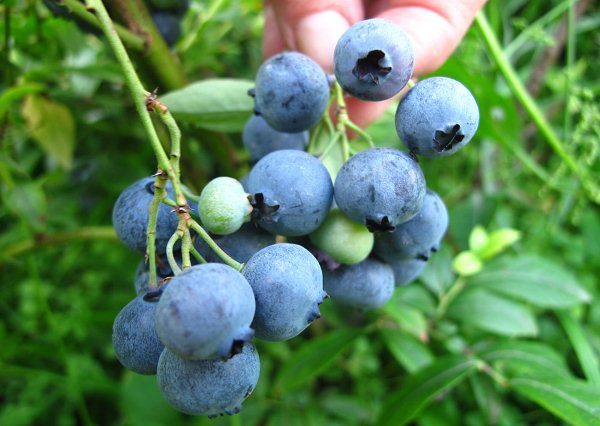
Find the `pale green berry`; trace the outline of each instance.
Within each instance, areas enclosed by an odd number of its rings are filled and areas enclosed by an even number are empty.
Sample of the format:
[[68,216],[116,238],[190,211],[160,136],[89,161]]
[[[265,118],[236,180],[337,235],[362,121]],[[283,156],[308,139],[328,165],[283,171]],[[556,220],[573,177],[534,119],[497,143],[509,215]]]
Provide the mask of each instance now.
[[310,235],[310,240],[315,246],[329,255],[336,261],[348,265],[356,264],[367,258],[372,249],[374,241],[374,236],[366,227],[353,221],[342,213],[339,209],[332,209],[320,227]]
[[218,177],[209,182],[202,191],[198,205],[198,210],[201,221],[204,227],[210,232],[221,235],[227,235],[236,231],[241,227],[243,223],[249,220],[252,207],[248,199],[248,195],[243,188],[239,181],[229,177]]

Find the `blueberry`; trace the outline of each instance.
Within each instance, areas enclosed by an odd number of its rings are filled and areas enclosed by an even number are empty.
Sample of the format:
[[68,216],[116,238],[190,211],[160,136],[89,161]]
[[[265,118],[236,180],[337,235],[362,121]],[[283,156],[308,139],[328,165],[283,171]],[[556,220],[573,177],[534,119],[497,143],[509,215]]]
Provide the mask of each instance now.
[[[148,209],[154,195],[154,177],[148,177],[137,181],[123,191],[118,198],[114,206],[112,214],[112,222],[118,237],[126,246],[141,253],[146,253],[146,232],[148,221]],[[161,203],[158,215],[156,231],[156,249],[158,253],[164,253],[169,239],[176,230],[178,223],[178,218],[176,213],[171,212],[171,207]],[[166,188],[169,197],[174,200],[174,193],[169,181]]]
[[135,372],[142,374],[156,374],[159,357],[165,347],[159,339],[154,326],[156,305],[156,299],[144,300],[144,294],[140,294],[125,306],[116,317],[113,324],[112,343],[117,357],[123,366]]
[[376,237],[375,250],[376,255],[386,261],[415,259],[428,260],[432,251],[437,251],[448,226],[448,212],[442,199],[435,192],[427,190],[422,207],[418,214],[408,221],[397,226],[393,232],[381,234]]
[[302,151],[292,150],[279,150],[271,153],[261,159],[250,172],[247,184],[247,188],[254,198],[254,205],[253,217],[263,229],[275,234],[290,236],[296,236],[305,235],[317,229],[324,220],[329,210],[333,197],[333,187],[328,171],[318,159]]
[[280,132],[272,128],[261,116],[253,115],[247,122],[244,127],[242,138],[245,147],[249,152],[251,162],[256,162],[266,155],[277,150],[288,149],[299,150],[303,151],[307,148],[309,140],[309,132],[305,131],[297,133],[288,133]]
[[411,77],[413,71],[414,55],[411,43],[407,35],[395,24],[385,19],[378,18],[363,21],[356,23],[345,32],[337,43],[334,53],[334,72],[337,80],[345,91],[360,99],[370,101],[379,101],[393,97],[405,86]]
[[198,205],[198,212],[203,225],[208,231],[216,234],[223,235],[231,234],[239,229],[243,223],[249,220],[252,209],[246,193],[241,183],[233,178],[227,177],[219,177],[210,181],[204,188],[201,193]]
[[338,209],[332,209],[323,223],[317,230],[310,234],[310,241],[319,249],[323,251],[334,260],[340,263],[349,265],[358,263],[367,258],[373,247],[374,238],[372,233],[370,233],[366,227],[353,221],[346,216]]
[[421,208],[426,190],[425,179],[421,170],[416,161],[406,154],[398,150],[386,148],[376,148],[363,151],[350,158],[341,168],[335,180],[334,190],[336,203],[343,212],[357,222],[367,226],[371,232],[391,231],[399,224],[408,220],[418,213]]
[[167,12],[153,12],[151,15],[155,25],[168,46],[173,46],[181,36],[181,28],[180,17],[174,14]]
[[242,272],[252,287],[256,301],[256,312],[252,325],[256,333],[256,337],[266,340],[275,341],[291,339],[300,333],[315,319],[320,317],[319,306],[325,295],[323,288],[323,278],[320,266],[312,254],[304,248],[295,244],[284,243],[269,246],[261,250],[249,259]]
[[[261,229],[256,227],[252,224],[248,223],[243,225],[237,232],[215,239],[218,246],[234,259],[239,262],[244,263],[253,255],[261,249],[270,245],[275,244],[275,237]],[[197,237],[195,245],[200,254],[209,262],[221,263],[222,261],[209,247],[201,238]]]
[[274,129],[282,132],[295,133],[307,130],[316,124],[322,117],[328,103],[330,90],[326,75],[319,65],[307,56],[297,52],[285,52],[270,58],[262,64],[258,71],[254,93],[255,99],[255,109],[267,122]]
[[471,140],[477,129],[479,120],[479,110],[475,99],[468,89],[458,81],[444,77],[433,77],[419,82],[411,89],[400,103],[396,113],[396,129],[400,138],[412,153],[428,157],[445,156],[453,154],[464,146]]
[[208,360],[190,361],[182,358],[167,349],[161,355],[158,365],[157,378],[159,387],[166,400],[174,407],[181,412],[192,415],[204,415],[212,417],[222,414],[234,414],[240,411],[242,402],[251,394],[257,384],[260,368],[260,362],[258,354],[254,346],[250,344],[245,344],[241,352],[226,360]]
[[159,301],[156,312],[156,330],[161,340],[170,350],[187,359],[208,359],[227,356],[238,351],[242,345],[252,339],[253,332],[250,326],[255,310],[255,302],[251,287],[243,276],[232,268],[222,264],[208,263],[191,267],[170,280]]
[[[139,262],[134,275],[134,286],[136,294],[141,294],[148,291],[149,283],[149,264],[143,260]],[[157,277],[159,281],[174,275],[165,256],[158,256],[156,263]],[[178,264],[181,268],[181,256],[176,254],[175,257]]]
[[334,271],[324,273],[324,287],[326,291],[331,297],[332,301],[349,306],[362,309],[375,309],[385,305],[392,295],[394,290],[394,273],[392,269],[389,265],[373,259],[367,259],[357,264],[348,266],[342,266]]
[[409,260],[395,260],[387,263],[394,270],[395,286],[398,287],[404,286],[409,284],[419,277],[427,265],[427,262],[419,259],[413,259]]

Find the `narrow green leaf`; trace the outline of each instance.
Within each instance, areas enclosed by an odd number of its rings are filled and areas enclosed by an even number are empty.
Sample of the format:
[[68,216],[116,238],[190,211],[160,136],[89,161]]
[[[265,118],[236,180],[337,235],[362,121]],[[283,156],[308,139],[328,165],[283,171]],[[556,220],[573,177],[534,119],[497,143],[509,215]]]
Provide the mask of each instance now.
[[600,388],[574,379],[566,379],[551,377],[523,377],[510,380],[511,387],[521,395],[533,401],[563,420],[571,424],[581,426],[600,424]]
[[232,132],[240,132],[253,110],[254,106],[253,99],[246,93],[255,85],[252,81],[232,79],[209,79],[191,84],[179,90],[168,93],[159,99],[168,107],[176,119],[187,122],[199,127],[215,131]]
[[430,349],[418,339],[408,334],[398,330],[386,329],[380,330],[380,336],[388,349],[394,357],[408,372],[413,373],[429,365],[435,359]]
[[482,288],[471,288],[460,294],[450,306],[448,312],[449,316],[471,326],[500,335],[515,336],[532,336],[537,334],[537,324],[534,316],[529,309],[521,304],[496,295]]
[[462,381],[468,373],[473,372],[477,365],[476,360],[461,355],[455,356],[453,355],[438,359],[432,364],[409,377],[399,390],[391,394],[386,400],[384,408],[378,420],[377,425],[403,425],[409,422],[438,395],[442,392],[451,389]]
[[382,310],[394,319],[400,328],[412,334],[417,337],[419,337],[426,333],[427,327],[427,321],[423,312],[406,304],[388,303]]
[[563,356],[550,346],[540,342],[521,340],[505,340],[497,342],[485,343],[477,345],[473,348],[478,357],[493,365],[499,363],[504,367],[511,371],[518,371],[522,373],[526,371],[530,373],[539,372],[550,372],[558,376],[567,377],[571,376]]
[[517,257],[506,257],[490,263],[481,273],[469,279],[469,285],[485,287],[497,293],[513,297],[543,308],[562,308],[571,307],[591,300],[591,296],[579,283],[573,275],[555,262],[533,255],[524,255]]
[[599,361],[589,341],[586,336],[583,328],[583,324],[579,323],[570,312],[561,311],[556,314],[567,335],[574,349],[585,375],[589,381],[597,386],[600,386],[600,370]]
[[71,165],[75,143],[75,122],[69,109],[64,105],[37,95],[28,95],[23,103],[21,112],[27,123],[27,126],[32,136],[44,151],[47,154],[53,158],[63,169],[69,169]]
[[500,253],[520,239],[521,235],[520,231],[508,228],[495,230],[490,234],[488,239],[484,245],[477,250],[475,250],[479,257],[484,260],[491,259]]
[[278,393],[283,393],[302,385],[311,380],[326,368],[343,350],[347,348],[354,339],[361,333],[361,329],[340,329],[328,333],[305,343],[298,350],[286,363],[280,371],[275,381],[275,388]]

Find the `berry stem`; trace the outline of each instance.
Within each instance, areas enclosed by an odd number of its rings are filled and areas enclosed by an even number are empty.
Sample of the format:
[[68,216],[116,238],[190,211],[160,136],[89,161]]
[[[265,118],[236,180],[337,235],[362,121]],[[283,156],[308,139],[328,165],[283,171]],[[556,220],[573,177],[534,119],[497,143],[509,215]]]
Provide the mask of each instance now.
[[191,252],[192,243],[190,231],[186,224],[186,228],[184,231],[182,245],[182,269],[184,270],[191,267],[190,250]]
[[154,185],[154,192],[152,200],[148,208],[148,223],[146,232],[147,242],[146,257],[149,264],[149,289],[151,290],[156,288],[158,284],[156,266],[156,250],[155,245],[157,217],[162,198],[166,198],[166,193],[165,188],[167,179],[164,173],[160,169],[156,175]]
[[436,310],[436,318],[441,319],[445,314],[449,306],[452,302],[462,291],[466,287],[466,282],[465,277],[459,276],[451,287],[447,293],[441,295],[438,306]]
[[204,259],[204,258],[197,250],[194,246],[193,243],[190,248],[190,252],[191,254],[198,262],[203,264],[208,262]]
[[199,223],[194,220],[189,219],[188,223],[188,227],[189,225],[209,246],[218,257],[229,266],[237,270],[237,271],[241,271],[243,267],[243,264],[238,262],[223,251],[209,235]]
[[175,275],[180,274],[182,270],[177,263],[174,256],[174,246],[181,237],[180,232],[175,232],[168,241],[166,249],[167,258],[169,265],[171,269]]

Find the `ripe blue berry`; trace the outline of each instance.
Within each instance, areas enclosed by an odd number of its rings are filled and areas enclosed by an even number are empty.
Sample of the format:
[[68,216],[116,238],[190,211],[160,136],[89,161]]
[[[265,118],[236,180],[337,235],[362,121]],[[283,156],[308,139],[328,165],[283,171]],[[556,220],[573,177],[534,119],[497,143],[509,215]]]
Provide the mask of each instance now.
[[270,58],[262,64],[258,71],[254,93],[256,110],[273,129],[283,132],[295,133],[307,130],[314,126],[321,118],[327,106],[330,92],[326,75],[319,65],[307,56],[297,52],[285,52]]
[[433,77],[419,82],[411,89],[400,103],[396,113],[396,129],[400,138],[412,153],[429,157],[445,156],[453,154],[464,146],[471,140],[477,129],[479,120],[479,110],[475,99],[468,89],[458,81],[444,77]]
[[116,317],[113,325],[112,342],[116,355],[121,364],[130,370],[142,374],[156,374],[157,365],[159,357],[164,348],[163,344],[159,339],[154,327],[157,299],[144,300],[144,295],[140,294],[125,306]]
[[243,223],[249,220],[252,207],[248,199],[248,195],[245,191],[241,183],[235,179],[228,177],[219,177],[210,181],[204,188],[201,193],[198,205],[198,212],[203,225],[208,231],[216,234],[223,235],[231,234],[239,229]]
[[418,259],[428,261],[432,251],[437,251],[448,226],[448,213],[444,202],[435,192],[427,190],[422,207],[418,214],[408,221],[397,226],[393,232],[381,234],[376,237],[375,250],[376,255],[386,261]]
[[248,192],[252,194],[254,199],[254,205],[253,217],[263,229],[275,234],[290,236],[306,235],[318,228],[327,215],[333,198],[333,188],[328,171],[318,159],[302,151],[292,150],[279,150],[271,153],[261,159],[250,172],[247,184]]
[[245,344],[241,352],[226,360],[208,360],[190,361],[182,358],[167,349],[163,351],[158,364],[157,378],[160,390],[167,401],[178,410],[184,413],[192,415],[204,415],[212,417],[222,414],[232,415],[240,411],[242,402],[251,394],[257,384],[260,368],[260,362],[258,354],[254,346],[250,344]]
[[299,150],[304,151],[308,145],[309,139],[309,132],[305,131],[297,133],[288,133],[280,132],[272,128],[261,116],[253,115],[247,122],[244,127],[242,137],[243,142],[250,155],[250,161],[255,162],[270,153],[277,150],[288,149]]
[[410,260],[395,260],[388,263],[394,271],[395,282],[395,286],[398,287],[404,286],[409,284],[419,277],[427,265],[427,262],[419,259],[412,259]]
[[261,250],[249,259],[242,272],[252,287],[256,301],[256,312],[252,325],[256,333],[256,337],[266,340],[275,341],[291,339],[300,333],[314,320],[320,316],[319,305],[323,300],[325,294],[323,290],[323,278],[320,266],[312,254],[300,245],[284,243],[269,246]]
[[[148,221],[148,209],[154,194],[154,177],[148,177],[137,181],[122,192],[115,203],[112,214],[112,222],[118,237],[126,246],[141,253],[146,253],[146,232]],[[178,222],[177,214],[171,212],[171,207],[161,203],[158,214],[156,230],[156,249],[158,253],[164,253],[169,239],[176,230]],[[166,188],[170,198],[174,199],[174,193],[169,181]]]
[[166,12],[152,12],[152,18],[159,32],[167,44],[169,46],[173,46],[181,36],[181,26],[180,17],[172,13]]
[[334,271],[324,273],[324,288],[334,302],[362,309],[375,309],[385,305],[392,295],[394,290],[394,273],[391,267],[384,263],[373,259],[367,259],[357,264],[348,266],[342,266]]
[[242,345],[252,339],[253,333],[250,324],[254,316],[255,308],[254,296],[251,288],[245,278],[238,272],[226,265],[213,263],[208,263],[191,267],[172,279],[163,293],[156,309],[156,332],[167,348],[186,359],[208,359],[227,356],[238,351]]
[[406,154],[398,150],[386,148],[377,148],[363,151],[350,158],[342,167],[337,175],[334,187],[335,199],[338,206],[344,213],[357,222],[366,225],[371,232],[378,232],[391,231],[399,224],[408,220],[418,213],[422,205],[426,190],[425,179],[417,162]]
[[413,71],[414,55],[411,43],[407,35],[395,24],[385,19],[378,18],[363,21],[356,23],[345,32],[337,43],[334,53],[334,72],[337,80],[344,90],[353,96],[363,100],[372,101],[378,101],[390,98],[399,92],[407,83],[411,77]]
[[[234,259],[239,262],[244,263],[253,255],[261,249],[270,245],[275,244],[275,237],[269,233],[248,223],[243,225],[237,232],[215,239],[218,246]],[[202,256],[209,262],[223,263],[222,261],[200,237],[196,238],[195,246]]]

